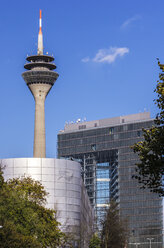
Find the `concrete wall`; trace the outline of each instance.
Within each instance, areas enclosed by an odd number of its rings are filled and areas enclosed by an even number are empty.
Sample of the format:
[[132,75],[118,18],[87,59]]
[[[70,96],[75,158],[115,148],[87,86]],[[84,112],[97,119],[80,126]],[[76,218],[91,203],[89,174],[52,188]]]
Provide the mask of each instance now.
[[76,123],[70,123],[65,125],[64,130],[60,130],[59,133],[67,133],[79,130],[80,131],[84,130],[85,129],[95,128],[102,127],[119,125],[124,123],[137,122],[146,120],[150,120],[150,112],[142,112],[144,113],[133,114],[125,116],[121,116],[117,117],[103,119],[92,121],[84,121]]
[[[13,159],[1,159],[0,162],[4,167],[5,165],[4,174],[5,180],[12,178],[23,176],[30,176],[36,180],[39,180],[44,186],[49,195],[47,199],[47,207],[57,210],[57,218],[61,225],[61,229],[66,232],[74,233],[76,236],[78,238],[89,235],[87,233],[91,231],[93,224],[93,211],[90,204],[85,188],[82,181],[81,174],[81,169],[80,164],[74,161],[67,160],[63,159],[39,158],[15,158]],[[84,246],[82,247],[87,247],[84,241]]]

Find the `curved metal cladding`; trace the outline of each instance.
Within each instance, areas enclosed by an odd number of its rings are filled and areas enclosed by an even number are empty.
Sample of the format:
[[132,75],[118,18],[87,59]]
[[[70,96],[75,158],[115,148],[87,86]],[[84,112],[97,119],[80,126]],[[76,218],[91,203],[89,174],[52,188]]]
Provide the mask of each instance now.
[[61,225],[61,229],[66,232],[72,232],[78,238],[80,237],[82,232],[91,232],[93,224],[93,211],[90,204],[86,191],[81,178],[81,173],[80,164],[76,162],[62,159],[44,158],[16,158],[12,159],[3,159],[0,161],[3,166],[5,166],[4,173],[5,180],[22,176],[30,176],[36,180],[38,180],[42,183],[46,190],[49,194],[47,198],[47,207],[57,210],[57,218]]

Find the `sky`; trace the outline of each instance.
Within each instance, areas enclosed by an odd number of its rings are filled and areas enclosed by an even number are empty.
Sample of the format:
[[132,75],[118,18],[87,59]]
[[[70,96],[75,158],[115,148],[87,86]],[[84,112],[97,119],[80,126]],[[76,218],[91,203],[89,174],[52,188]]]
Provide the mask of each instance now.
[[57,157],[57,133],[64,128],[65,122],[74,121],[86,118],[88,121],[125,115],[147,111],[151,111],[151,118],[155,117],[158,110],[153,101],[156,97],[154,91],[158,78],[159,70],[156,58],[160,59],[161,63],[164,63],[164,17],[163,13],[164,5],[164,0],[135,1],[131,0],[100,0],[69,0],[25,1],[19,0],[11,1],[7,0],[1,2],[0,15],[0,37],[1,65],[0,90],[1,94],[0,101],[0,135],[1,141],[0,158],[33,157],[34,117],[35,104],[33,97],[21,75],[25,71],[24,67],[26,56],[37,53],[37,40],[39,28],[39,9],[42,9],[43,38],[44,42],[44,51],[54,55],[59,77],[50,92],[46,100],[45,107],[46,129],[46,149],[47,157]]

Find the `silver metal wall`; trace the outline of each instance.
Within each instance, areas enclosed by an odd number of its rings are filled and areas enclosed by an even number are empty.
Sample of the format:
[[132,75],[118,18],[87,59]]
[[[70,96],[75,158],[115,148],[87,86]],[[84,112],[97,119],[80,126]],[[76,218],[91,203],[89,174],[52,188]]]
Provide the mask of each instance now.
[[93,211],[90,204],[86,191],[81,178],[81,171],[80,164],[76,162],[63,159],[41,158],[15,158],[13,159],[1,159],[0,162],[5,167],[4,172],[4,176],[5,180],[22,176],[31,176],[33,179],[38,180],[42,183],[49,195],[47,199],[47,207],[57,210],[57,219],[62,224],[61,228],[63,231],[76,233],[79,237],[83,231],[87,232],[90,231],[93,225]]

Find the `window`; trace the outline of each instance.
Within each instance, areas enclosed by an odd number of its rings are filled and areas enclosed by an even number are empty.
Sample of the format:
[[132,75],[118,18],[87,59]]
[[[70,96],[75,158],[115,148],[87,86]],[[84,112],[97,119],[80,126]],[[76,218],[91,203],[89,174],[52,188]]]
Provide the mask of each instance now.
[[86,125],[81,125],[80,127],[79,125],[79,129],[86,129]]
[[114,128],[112,127],[110,128],[109,129],[109,133],[110,135],[114,133]]
[[95,151],[96,151],[96,144],[92,144],[91,147],[92,150]]
[[141,135],[141,131],[137,131],[137,136],[140,137]]

